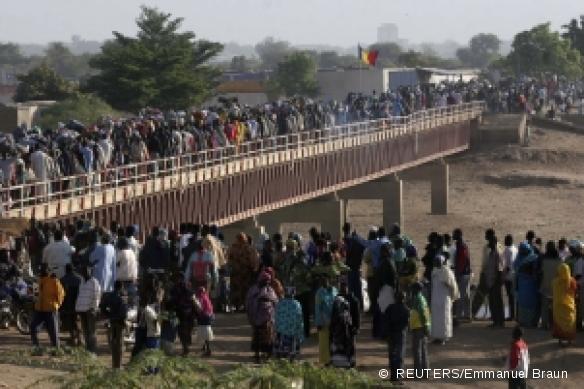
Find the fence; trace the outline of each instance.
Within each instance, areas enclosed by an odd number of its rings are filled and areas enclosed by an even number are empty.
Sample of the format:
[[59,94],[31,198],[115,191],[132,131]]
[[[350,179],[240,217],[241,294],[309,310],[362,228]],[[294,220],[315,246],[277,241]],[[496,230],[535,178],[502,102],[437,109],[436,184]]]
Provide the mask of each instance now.
[[[237,145],[232,145],[169,158],[165,158],[107,169],[97,172],[73,176],[62,177],[47,181],[23,184],[1,189],[0,195],[4,203],[4,212],[12,216],[30,216],[30,210],[40,205],[52,204],[56,209],[54,216],[72,213],[90,208],[127,200],[133,197],[188,187],[192,185],[279,163],[297,160],[379,141],[381,133],[392,138],[419,133],[434,128],[471,119],[481,114],[484,109],[484,102],[472,102],[458,105],[416,112],[409,116],[373,120],[254,140]],[[67,200],[76,199],[82,203],[74,207]],[[52,217],[46,210],[43,215],[35,215],[41,218]]]

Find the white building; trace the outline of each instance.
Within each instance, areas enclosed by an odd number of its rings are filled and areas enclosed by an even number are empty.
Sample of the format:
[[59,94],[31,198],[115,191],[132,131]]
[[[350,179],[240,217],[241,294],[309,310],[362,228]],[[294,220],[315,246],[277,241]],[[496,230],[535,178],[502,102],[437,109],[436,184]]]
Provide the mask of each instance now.
[[325,100],[345,100],[349,92],[361,93],[371,95],[374,90],[377,94],[403,86],[416,85],[418,82],[418,76],[415,68],[363,68],[361,69],[352,69],[320,70],[317,74],[317,79],[319,86],[321,98]]
[[460,81],[467,82],[478,77],[480,71],[472,69],[450,70],[431,68],[364,68],[360,69],[318,70],[317,79],[320,90],[320,97],[325,100],[345,100],[349,92],[360,93],[371,95],[374,90],[377,94],[405,86],[415,86],[419,84],[438,84],[442,82],[456,82]]

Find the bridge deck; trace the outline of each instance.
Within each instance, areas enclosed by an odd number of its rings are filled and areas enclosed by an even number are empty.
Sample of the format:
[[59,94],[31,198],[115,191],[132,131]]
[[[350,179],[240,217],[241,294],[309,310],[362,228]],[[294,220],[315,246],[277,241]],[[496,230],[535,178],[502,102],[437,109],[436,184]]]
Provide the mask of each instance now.
[[[254,141],[237,146],[232,146],[117,168],[87,175],[61,178],[53,181],[16,186],[4,190],[3,198],[10,194],[12,198],[11,207],[4,212],[4,217],[33,217],[38,220],[67,219],[79,215],[85,215],[98,209],[116,206],[140,199],[174,191],[183,194],[191,188],[220,181],[232,182],[236,178],[253,171],[267,171],[274,167],[288,166],[293,171],[295,165],[316,159],[329,160],[334,156],[352,150],[366,150],[366,146],[381,145],[391,141],[410,139],[415,157],[397,162],[345,180],[339,180],[304,190],[291,190],[288,196],[279,195],[277,200],[261,199],[267,185],[273,184],[274,180],[250,182],[246,184],[254,186],[260,201],[242,206],[235,204],[242,198],[235,193],[228,193],[234,207],[209,213],[199,210],[212,218],[207,220],[222,225],[277,208],[296,203],[382,176],[392,172],[461,151],[468,147],[468,134],[450,147],[440,147],[431,153],[419,153],[419,137],[433,130],[453,124],[466,122],[481,115],[483,104],[476,102],[444,108],[418,112],[408,117],[382,119]],[[352,157],[354,165],[362,163],[364,157]],[[332,174],[339,166],[328,166]],[[297,180],[309,179],[301,176]],[[54,190],[46,195],[49,188]]]

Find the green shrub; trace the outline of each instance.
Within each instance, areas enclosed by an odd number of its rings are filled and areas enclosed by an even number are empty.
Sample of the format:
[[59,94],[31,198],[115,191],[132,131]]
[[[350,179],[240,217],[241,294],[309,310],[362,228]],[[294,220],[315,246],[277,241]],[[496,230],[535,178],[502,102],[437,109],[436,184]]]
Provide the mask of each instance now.
[[76,95],[59,102],[41,111],[40,118],[34,123],[44,128],[56,128],[58,122],[67,122],[72,119],[78,120],[86,125],[90,125],[94,123],[103,116],[118,116],[121,114],[115,111],[111,106],[96,96],[88,94],[76,94]]
[[[114,388],[118,389],[163,388],[237,389],[241,388],[260,389],[300,388],[305,389],[374,389],[391,387],[391,384],[352,369],[348,370],[331,368],[323,368],[308,362],[290,362],[286,360],[274,360],[260,366],[243,364],[224,374],[217,374],[214,369],[197,358],[169,357],[159,350],[148,350],[144,352],[121,370],[114,370],[107,364],[81,349],[70,349],[64,348],[61,356],[49,358],[32,358],[24,353],[4,354],[0,359],[0,363],[8,363],[66,370],[69,374],[62,374],[40,380],[35,387],[43,387],[44,383],[51,382],[61,388],[94,389]],[[44,355],[50,355],[50,350],[42,350]],[[154,369],[157,373],[151,374]]]

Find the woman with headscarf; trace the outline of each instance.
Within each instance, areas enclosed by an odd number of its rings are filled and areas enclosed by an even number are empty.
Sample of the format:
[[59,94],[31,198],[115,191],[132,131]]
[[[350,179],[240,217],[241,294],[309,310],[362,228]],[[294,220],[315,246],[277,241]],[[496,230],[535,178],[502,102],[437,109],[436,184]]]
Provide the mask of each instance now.
[[276,294],[278,298],[279,299],[283,298],[285,293],[284,288],[281,282],[276,278],[274,269],[272,267],[268,267],[263,270],[266,272],[270,275],[271,279],[270,285]]
[[230,268],[231,280],[231,302],[238,310],[244,305],[246,294],[252,284],[259,265],[258,255],[248,242],[247,236],[243,233],[237,235],[236,240],[229,249],[227,257]]
[[531,246],[528,243],[524,242],[519,245],[518,254],[514,263],[514,268],[516,276],[516,288],[517,294],[518,314],[517,316],[519,325],[526,327],[536,327],[539,320],[538,313],[539,299],[537,273],[537,264],[538,256],[534,252]]
[[575,279],[571,276],[569,266],[563,263],[557,267],[557,274],[552,283],[553,293],[553,336],[558,339],[560,346],[565,341],[569,343],[576,338],[576,313],[575,296],[577,289],[577,285]]
[[278,299],[274,291],[270,285],[271,281],[271,276],[266,272],[261,272],[256,283],[248,292],[246,298],[246,306],[248,319],[253,329],[252,340],[252,350],[254,351],[256,363],[260,363],[262,352],[266,358],[271,356],[275,334],[274,328],[275,314],[275,307]]
[[354,367],[356,363],[355,352],[355,339],[357,331],[353,324],[353,318],[351,314],[350,304],[342,295],[337,295],[334,300],[331,316],[329,336],[331,362],[332,366],[346,368]]
[[455,277],[451,269],[446,266],[446,258],[442,255],[435,256],[435,266],[432,272],[431,281],[432,286],[431,315],[432,324],[431,331],[431,335],[434,339],[434,343],[444,345],[447,340],[452,337],[453,333],[452,312],[452,303],[459,298],[459,292]]

